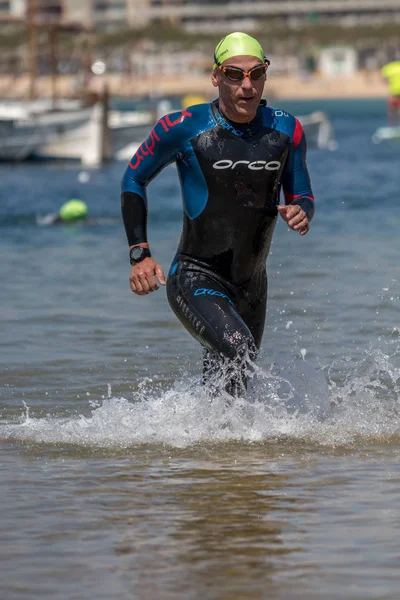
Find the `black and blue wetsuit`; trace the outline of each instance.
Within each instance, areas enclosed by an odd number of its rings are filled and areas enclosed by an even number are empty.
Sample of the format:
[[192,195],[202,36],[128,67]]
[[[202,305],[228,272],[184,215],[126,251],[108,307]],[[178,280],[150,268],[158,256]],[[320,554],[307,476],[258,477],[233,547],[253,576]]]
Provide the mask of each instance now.
[[169,163],[176,162],[183,194],[183,227],[179,246],[168,276],[167,292],[170,305],[184,326],[205,347],[204,378],[212,378],[221,367],[221,357],[229,366],[226,388],[231,394],[241,393],[245,378],[234,373],[234,363],[247,358],[254,359],[261,342],[266,312],[267,288],[266,262],[277,217],[280,192],[282,188],[286,204],[299,204],[311,220],[314,210],[314,202],[306,161],[306,141],[300,122],[289,113],[260,104],[255,118],[248,124],[232,123],[223,115],[216,101],[210,104],[197,105],[165,116],[157,122],[146,141],[138,149],[126,171],[122,183],[122,212],[129,245],[147,242],[146,226],[147,210],[146,185]]

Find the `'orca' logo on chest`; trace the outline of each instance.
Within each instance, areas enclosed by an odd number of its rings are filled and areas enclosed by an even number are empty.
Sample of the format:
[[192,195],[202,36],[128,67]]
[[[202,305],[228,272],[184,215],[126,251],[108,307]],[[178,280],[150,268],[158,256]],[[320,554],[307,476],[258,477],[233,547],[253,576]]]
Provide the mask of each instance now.
[[281,161],[268,161],[270,162],[260,160],[254,161],[249,161],[243,160],[233,161],[228,159],[224,159],[213,163],[213,169],[235,169],[239,165],[246,165],[248,169],[256,171],[259,170],[264,170],[273,171],[278,170],[281,166]]

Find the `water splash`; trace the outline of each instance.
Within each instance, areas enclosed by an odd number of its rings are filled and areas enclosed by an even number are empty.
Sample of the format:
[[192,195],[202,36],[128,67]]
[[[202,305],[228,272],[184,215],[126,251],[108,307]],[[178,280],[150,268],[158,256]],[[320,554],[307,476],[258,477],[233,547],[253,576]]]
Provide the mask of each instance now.
[[26,405],[24,414],[18,423],[11,422],[0,424],[0,439],[50,444],[72,444],[85,447],[126,448],[139,444],[162,444],[181,448],[200,443],[238,441],[250,443],[292,438],[321,445],[334,446],[351,444],[360,439],[381,441],[399,435],[400,366],[396,365],[399,355],[388,356],[379,350],[368,354],[363,360],[355,362],[348,358],[317,370],[306,362],[304,352],[299,359],[283,366],[271,365],[268,369],[257,367],[247,397],[233,400],[225,394],[211,400],[207,390],[192,378],[182,378],[166,391],[155,387],[151,378],[141,380],[132,398],[113,397],[110,384],[106,398],[90,401],[88,414],[65,418],[54,417],[32,418]]

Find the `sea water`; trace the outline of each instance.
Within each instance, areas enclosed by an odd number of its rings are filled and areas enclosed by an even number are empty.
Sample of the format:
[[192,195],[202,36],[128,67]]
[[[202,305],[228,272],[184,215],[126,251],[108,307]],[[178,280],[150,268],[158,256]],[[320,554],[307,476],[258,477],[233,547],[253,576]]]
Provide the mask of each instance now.
[[[385,120],[383,101],[332,102],[323,104],[281,103],[280,107],[301,114],[316,108],[329,111],[339,146],[336,151],[309,149],[308,160],[317,206],[309,235],[300,237],[279,220],[268,261],[269,297],[267,321],[262,348],[246,397],[227,403],[224,397],[211,401],[200,384],[201,349],[172,314],[163,288],[148,296],[138,297],[130,292],[127,244],[120,215],[119,186],[126,164],[118,162],[89,172],[74,164],[46,163],[1,166],[0,211],[1,286],[0,461],[0,596],[5,599],[121,599],[397,598],[399,585],[400,485],[399,396],[400,392],[399,143],[372,144],[372,134]],[[176,169],[170,165],[149,187],[149,234],[153,254],[167,272],[177,246],[181,225],[181,199]],[[91,220],[85,224],[44,226],[42,219],[73,197],[87,202]]]

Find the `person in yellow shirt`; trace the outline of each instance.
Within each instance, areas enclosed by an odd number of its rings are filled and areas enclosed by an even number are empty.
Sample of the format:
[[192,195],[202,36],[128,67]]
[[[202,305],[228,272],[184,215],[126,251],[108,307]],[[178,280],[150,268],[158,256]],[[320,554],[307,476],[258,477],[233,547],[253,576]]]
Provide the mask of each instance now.
[[381,73],[388,83],[388,101],[387,105],[388,117],[388,125],[391,126],[396,125],[400,126],[400,61],[394,61],[382,66]]

